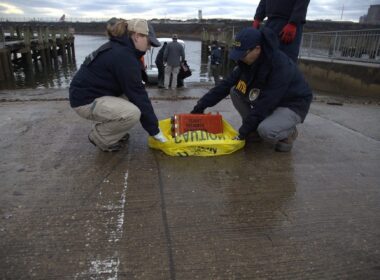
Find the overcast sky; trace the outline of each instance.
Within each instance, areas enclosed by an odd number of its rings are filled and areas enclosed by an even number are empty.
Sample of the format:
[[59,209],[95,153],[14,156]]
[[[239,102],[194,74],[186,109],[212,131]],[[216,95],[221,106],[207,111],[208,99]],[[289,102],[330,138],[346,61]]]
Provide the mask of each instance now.
[[[198,10],[202,10],[203,18],[252,19],[259,0],[154,0],[78,0],[74,1],[70,0],[0,0],[0,16],[1,20],[7,19],[11,20],[16,19],[43,19],[56,20],[64,14],[66,15],[66,20],[78,20],[86,18],[91,18],[96,20],[107,19],[114,16],[119,17],[130,18],[136,17],[150,19],[154,18],[189,19],[198,17]],[[360,16],[366,14],[370,5],[380,4],[380,0],[311,0],[309,6],[307,16],[307,20],[325,19],[358,21]]]

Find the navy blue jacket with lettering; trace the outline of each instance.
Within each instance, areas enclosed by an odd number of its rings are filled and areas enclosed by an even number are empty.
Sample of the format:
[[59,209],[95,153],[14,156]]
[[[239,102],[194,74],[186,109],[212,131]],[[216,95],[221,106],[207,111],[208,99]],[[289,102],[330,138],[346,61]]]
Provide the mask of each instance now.
[[83,63],[71,82],[69,91],[70,97],[70,103],[72,107],[77,107],[92,103],[97,98],[104,96],[120,96],[124,94],[128,99],[131,102],[139,108],[141,112],[141,116],[140,121],[144,129],[151,135],[155,135],[159,133],[158,120],[155,114],[144,85],[142,82],[141,67],[141,63],[140,59],[145,53],[137,50],[129,37],[126,35],[122,37],[111,37],[109,42],[103,50],[97,53],[96,57],[89,63]]
[[[244,100],[250,104],[251,108],[250,114],[243,121],[243,123],[239,130],[239,135],[245,138],[250,132],[255,131],[260,123],[267,117],[278,107],[286,107],[292,110],[300,116],[303,122],[307,114],[312,100],[312,92],[306,81],[296,65],[288,56],[278,49],[278,40],[275,34],[268,28],[262,28],[263,42],[261,45],[262,51],[258,59],[250,66],[241,62],[239,62],[230,75],[217,86],[213,88],[198,101],[193,111],[194,113],[201,112],[208,107],[214,106],[229,94],[232,89]],[[249,97],[251,94],[251,101]]]
[[261,0],[256,10],[256,13],[253,19],[257,19],[261,21],[266,17],[271,18],[283,18],[291,22],[296,24],[305,23],[306,19],[307,8],[309,4],[310,0]]

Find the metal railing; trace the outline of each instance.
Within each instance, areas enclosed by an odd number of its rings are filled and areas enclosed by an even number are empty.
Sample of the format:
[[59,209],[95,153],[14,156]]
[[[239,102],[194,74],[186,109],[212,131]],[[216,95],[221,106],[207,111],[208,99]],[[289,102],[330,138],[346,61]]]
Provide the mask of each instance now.
[[380,63],[380,29],[370,29],[368,30],[334,31],[328,32],[320,32],[304,33],[302,39],[300,54],[301,57],[310,57],[331,59],[376,63]]

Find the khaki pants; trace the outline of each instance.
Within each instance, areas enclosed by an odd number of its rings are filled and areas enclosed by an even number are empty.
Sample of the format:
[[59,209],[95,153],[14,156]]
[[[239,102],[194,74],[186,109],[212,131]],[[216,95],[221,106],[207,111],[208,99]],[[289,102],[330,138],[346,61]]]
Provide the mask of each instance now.
[[177,87],[177,77],[180,70],[180,67],[174,67],[167,65],[165,68],[164,85],[165,88],[168,88],[170,83],[171,74],[172,74],[171,87],[172,89],[176,89]]
[[137,106],[136,106],[129,101],[123,98],[110,96],[106,96],[95,99],[91,104],[73,108],[79,116],[89,120],[95,121],[96,123],[90,133],[91,138],[99,147],[107,147],[118,142],[127,132],[129,130],[139,121],[141,113]]

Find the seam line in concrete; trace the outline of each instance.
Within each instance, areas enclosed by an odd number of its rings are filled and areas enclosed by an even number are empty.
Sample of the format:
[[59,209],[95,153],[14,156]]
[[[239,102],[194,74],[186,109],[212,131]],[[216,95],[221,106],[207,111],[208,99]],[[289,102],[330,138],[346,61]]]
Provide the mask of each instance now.
[[314,115],[315,116],[325,120],[342,129],[355,134],[366,139],[374,142],[375,143],[379,144],[380,141],[370,136],[368,136],[352,128],[346,127],[345,125],[338,122],[330,119],[326,117],[322,117],[322,116],[315,113],[313,113],[309,112],[309,113]]
[[167,246],[167,251],[169,264],[170,278],[171,280],[175,280],[176,279],[175,272],[175,265],[172,250],[171,234],[169,229],[167,216],[166,209],[166,205],[164,193],[164,188],[160,166],[156,153],[155,152],[154,156],[156,163],[158,172],[159,186],[160,195],[161,203],[161,211],[165,234]]

